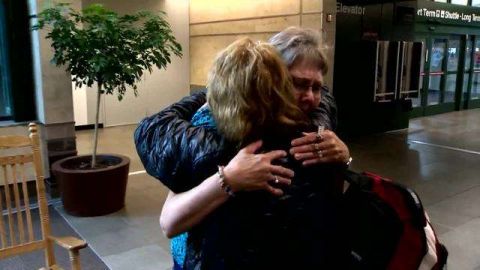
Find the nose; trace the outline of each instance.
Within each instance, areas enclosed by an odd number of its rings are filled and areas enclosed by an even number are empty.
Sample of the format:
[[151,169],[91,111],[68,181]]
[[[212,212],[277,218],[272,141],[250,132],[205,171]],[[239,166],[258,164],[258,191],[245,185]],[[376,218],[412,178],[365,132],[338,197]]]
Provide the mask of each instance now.
[[314,95],[311,87],[309,87],[309,89],[303,92],[302,99],[302,101],[306,102],[310,102],[313,103],[314,101]]

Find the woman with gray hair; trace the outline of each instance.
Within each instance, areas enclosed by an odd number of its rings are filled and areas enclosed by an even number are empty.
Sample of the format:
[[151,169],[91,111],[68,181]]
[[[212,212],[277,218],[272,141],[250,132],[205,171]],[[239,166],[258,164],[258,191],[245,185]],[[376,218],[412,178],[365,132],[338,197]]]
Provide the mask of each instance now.
[[[271,37],[268,42],[274,46],[279,52],[290,73],[294,87],[294,94],[298,105],[309,117],[314,125],[325,128],[320,134],[312,133],[293,141],[290,153],[307,165],[332,162],[337,163],[349,164],[351,160],[347,146],[339,139],[333,131],[336,127],[336,107],[333,99],[324,85],[324,76],[328,70],[328,65],[325,57],[320,47],[321,39],[319,32],[312,29],[308,29],[296,27],[290,27],[282,31]],[[321,101],[327,106],[321,106]]]

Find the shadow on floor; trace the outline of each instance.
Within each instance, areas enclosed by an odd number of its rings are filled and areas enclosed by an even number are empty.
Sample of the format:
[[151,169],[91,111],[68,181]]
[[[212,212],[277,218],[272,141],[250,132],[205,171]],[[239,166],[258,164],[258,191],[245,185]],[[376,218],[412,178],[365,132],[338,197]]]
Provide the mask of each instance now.
[[[13,257],[2,260],[0,260],[0,269],[5,270],[25,270],[38,269],[45,266],[44,263],[44,255],[43,251],[37,251],[27,254]],[[74,230],[56,210],[54,206],[50,205],[49,208],[49,213],[52,233],[56,236],[73,236],[80,237]],[[80,251],[80,257],[81,265],[83,270],[110,270],[97,255],[93,252],[91,248],[88,246]],[[70,269],[69,254],[66,250],[58,246],[54,245],[55,252],[55,256],[58,265],[65,269]],[[38,208],[32,211],[34,234],[37,239],[40,234],[41,236],[40,223],[38,217]]]

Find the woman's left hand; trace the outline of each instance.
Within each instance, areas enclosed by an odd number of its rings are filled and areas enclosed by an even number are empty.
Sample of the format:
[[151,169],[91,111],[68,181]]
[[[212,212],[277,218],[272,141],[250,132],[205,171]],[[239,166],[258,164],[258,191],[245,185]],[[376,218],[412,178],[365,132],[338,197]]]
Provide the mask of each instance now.
[[347,163],[350,157],[349,148],[338,137],[335,133],[329,130],[326,130],[318,134],[314,132],[310,133],[304,133],[304,136],[291,141],[292,148],[289,151],[294,157],[297,160],[301,161],[304,166],[322,163],[336,162],[337,163]]

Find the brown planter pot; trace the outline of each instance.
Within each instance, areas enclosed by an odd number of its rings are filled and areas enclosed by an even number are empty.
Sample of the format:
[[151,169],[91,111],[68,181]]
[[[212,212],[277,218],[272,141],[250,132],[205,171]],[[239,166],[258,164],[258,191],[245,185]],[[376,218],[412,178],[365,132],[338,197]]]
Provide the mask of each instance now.
[[130,159],[125,156],[112,154],[97,155],[97,160],[107,160],[114,165],[105,168],[97,169],[71,169],[73,165],[87,162],[91,160],[91,155],[85,155],[65,158],[56,162],[52,165],[52,170],[59,182],[61,196],[65,211],[70,214],[76,216],[95,216],[104,215],[115,212],[123,208],[125,204],[126,189],[129,170]]

